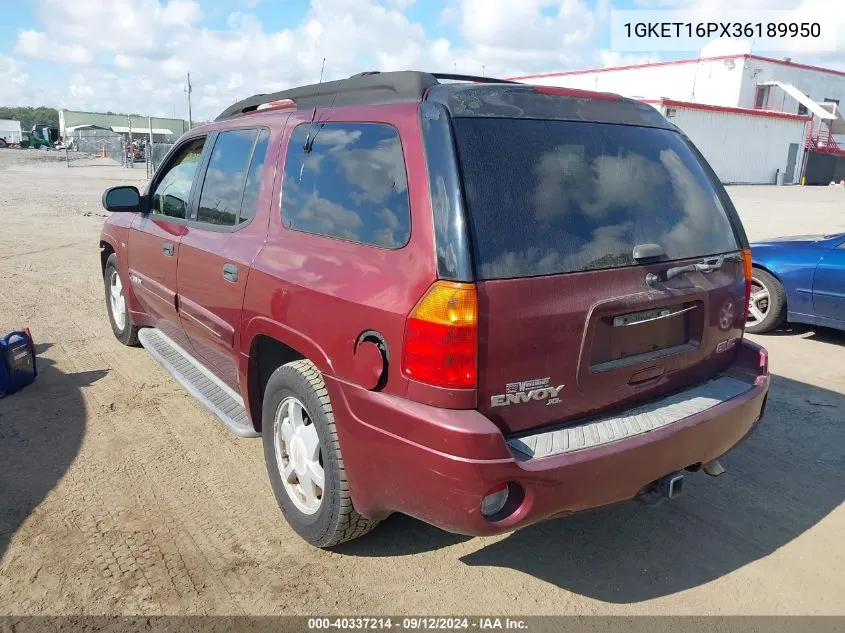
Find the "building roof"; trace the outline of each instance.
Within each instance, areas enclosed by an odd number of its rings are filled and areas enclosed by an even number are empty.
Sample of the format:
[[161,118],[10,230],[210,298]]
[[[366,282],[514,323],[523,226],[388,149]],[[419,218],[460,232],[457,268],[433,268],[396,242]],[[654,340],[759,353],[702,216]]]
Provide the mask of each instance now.
[[735,54],[729,55],[702,57],[646,63],[622,66],[543,73],[512,77],[508,79],[516,81],[574,75],[621,71],[626,70],[689,64],[705,61],[714,61],[732,59],[753,59],[801,69],[810,70],[845,77],[845,71],[841,71],[822,67],[798,63],[784,59],[778,59],[749,54]]
[[747,115],[752,116],[773,118],[806,121],[812,118],[810,115],[801,115],[777,111],[735,107],[719,106],[678,100],[664,98],[660,99],[643,99],[642,103],[654,104],[691,109]]
[[[111,129],[118,127],[123,127],[127,128],[131,125],[133,132],[137,129],[148,132],[151,122],[154,133],[171,134],[178,137],[189,128],[187,122],[181,119],[132,115],[131,117],[121,114],[96,113],[67,110],[60,110],[60,124],[64,130],[78,127],[82,125],[93,125],[104,128]],[[161,132],[156,130],[167,130]]]
[[[142,135],[150,135],[150,127],[134,127],[130,128],[127,126],[114,125],[110,127],[112,131],[118,133],[130,133]],[[175,135],[176,133],[170,129],[164,128],[154,128],[152,128],[152,134],[163,135]]]

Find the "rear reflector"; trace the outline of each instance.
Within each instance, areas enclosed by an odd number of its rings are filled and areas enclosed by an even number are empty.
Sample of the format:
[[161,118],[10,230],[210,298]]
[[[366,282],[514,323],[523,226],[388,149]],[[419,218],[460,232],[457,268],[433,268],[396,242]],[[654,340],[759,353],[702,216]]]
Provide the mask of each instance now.
[[760,348],[759,353],[759,369],[763,372],[768,373],[769,358],[767,350],[763,348]]
[[409,315],[406,325],[403,359],[403,372],[407,377],[431,385],[450,388],[471,389],[476,387],[477,373],[477,327],[478,315],[476,289],[474,284],[441,281],[437,281],[428,290]]
[[490,489],[481,501],[481,514],[486,517],[491,517],[499,513],[504,507],[507,502],[509,494],[509,488],[507,483],[502,483]]
[[752,271],[753,271],[751,249],[744,249],[742,252],[742,256],[744,269],[745,285],[745,300],[743,313],[745,322],[747,320],[752,286]]

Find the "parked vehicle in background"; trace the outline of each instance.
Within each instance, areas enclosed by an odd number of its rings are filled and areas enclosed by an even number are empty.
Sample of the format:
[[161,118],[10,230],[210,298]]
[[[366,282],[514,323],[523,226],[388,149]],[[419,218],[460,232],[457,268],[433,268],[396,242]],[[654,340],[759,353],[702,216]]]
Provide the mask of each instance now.
[[399,72],[371,74],[247,99],[228,108],[215,122],[189,131],[174,145],[142,196],[133,186],[106,190],[102,202],[111,212],[100,241],[107,310],[115,337],[128,346],[139,341],[177,380],[237,436],[262,436],[268,472],[279,505],[292,528],[312,544],[326,548],[364,534],[392,512],[403,512],[456,533],[489,534],[513,530],[545,519],[640,496],[660,499],[679,495],[684,471],[723,472],[717,459],[750,433],[764,411],[769,382],[766,350],[742,339],[751,281],[751,256],[740,220],[723,187],[689,140],[649,105],[611,95],[472,77]]
[[836,234],[774,238],[752,244],[753,281],[746,328],[749,332],[758,333],[771,331],[787,323],[801,323],[845,330],[845,232]]
[[46,141],[48,145],[52,145],[59,141],[60,136],[58,127],[54,127],[47,124],[36,124],[32,126],[31,133],[33,135],[44,141]]
[[19,145],[22,131],[20,121],[16,120],[0,118],[0,148]]
[[50,148],[50,143],[34,134],[27,132],[23,132],[21,136],[20,147],[27,148],[39,149],[43,147]]

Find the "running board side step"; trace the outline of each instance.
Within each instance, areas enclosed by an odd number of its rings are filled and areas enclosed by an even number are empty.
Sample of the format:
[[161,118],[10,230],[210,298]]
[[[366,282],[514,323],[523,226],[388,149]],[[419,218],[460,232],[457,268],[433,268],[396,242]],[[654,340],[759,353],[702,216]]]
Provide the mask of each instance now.
[[240,395],[233,390],[176,343],[157,328],[142,328],[138,334],[139,342],[151,355],[181,386],[235,435],[241,437],[260,437],[252,425]]

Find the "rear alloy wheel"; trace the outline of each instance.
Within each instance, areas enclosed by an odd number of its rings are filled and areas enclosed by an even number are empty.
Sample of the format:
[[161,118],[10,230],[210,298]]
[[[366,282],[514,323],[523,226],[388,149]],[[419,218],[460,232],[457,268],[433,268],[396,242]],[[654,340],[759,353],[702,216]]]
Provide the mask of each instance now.
[[277,408],[273,426],[276,465],[282,476],[281,479],[288,496],[297,508],[305,514],[312,515],[319,511],[325,487],[325,475],[319,437],[314,424],[306,408],[296,397],[289,396],[282,400]]
[[277,501],[288,523],[304,539],[316,547],[326,548],[356,538],[370,531],[379,522],[362,517],[353,506],[336,429],[332,407],[321,373],[309,360],[300,360],[278,367],[269,378],[264,392],[262,411],[262,433],[266,466]]
[[751,292],[746,323],[746,331],[753,333],[761,333],[770,331],[782,325],[786,319],[786,301],[785,292],[780,282],[767,272],[754,267],[752,274]]

